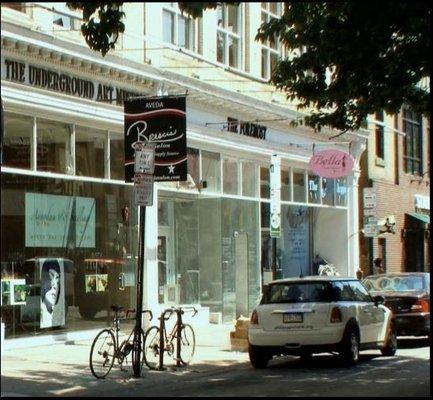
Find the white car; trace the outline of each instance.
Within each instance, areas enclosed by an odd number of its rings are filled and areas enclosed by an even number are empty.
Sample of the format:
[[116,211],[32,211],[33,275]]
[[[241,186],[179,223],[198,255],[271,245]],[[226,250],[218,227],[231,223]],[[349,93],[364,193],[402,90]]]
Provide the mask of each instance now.
[[297,355],[307,358],[314,353],[338,352],[348,365],[353,365],[358,361],[360,349],[380,349],[383,355],[393,356],[398,348],[392,312],[382,304],[385,300],[380,295],[373,299],[361,282],[354,278],[330,276],[311,276],[276,280],[266,286],[260,303],[252,313],[248,335],[250,361],[255,368],[265,368],[273,355]]

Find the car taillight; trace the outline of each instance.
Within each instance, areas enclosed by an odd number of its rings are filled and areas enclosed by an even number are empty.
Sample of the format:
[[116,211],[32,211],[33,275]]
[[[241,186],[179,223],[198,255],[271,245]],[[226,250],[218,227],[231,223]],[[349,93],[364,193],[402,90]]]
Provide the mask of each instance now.
[[341,309],[338,307],[334,307],[331,312],[330,322],[333,323],[337,323],[342,322],[342,316]]
[[417,300],[411,307],[411,311],[414,312],[429,312],[429,303],[427,300],[419,299],[421,300]]
[[252,313],[250,321],[252,325],[253,324],[257,325],[259,324],[258,315],[257,311],[255,309]]

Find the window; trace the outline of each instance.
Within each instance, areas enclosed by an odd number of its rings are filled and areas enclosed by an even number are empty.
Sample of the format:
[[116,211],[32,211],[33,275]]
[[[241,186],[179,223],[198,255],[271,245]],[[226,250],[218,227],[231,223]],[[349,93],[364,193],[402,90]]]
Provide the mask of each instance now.
[[223,192],[226,194],[231,194],[235,195],[239,194],[239,184],[238,180],[239,176],[239,165],[237,160],[233,159],[225,158],[223,161]]
[[354,296],[354,301],[363,302],[372,302],[372,300],[368,292],[362,284],[358,281],[348,281],[350,282],[345,282],[345,284],[349,284]]
[[406,135],[404,141],[404,164],[405,172],[414,175],[422,175],[422,124],[421,117],[406,107],[403,111],[403,131]]
[[386,272],[386,239],[384,238],[378,238],[378,257],[382,259],[382,267],[385,272]]
[[71,141],[72,125],[41,119],[37,119],[37,169],[41,171],[46,171],[58,173],[73,174],[73,162],[71,148]]
[[31,169],[31,157],[33,122],[33,117],[31,117],[5,112],[5,132],[3,148],[3,166],[27,169]]
[[270,197],[270,175],[269,168],[267,167],[261,167],[260,170],[260,197],[269,199]]
[[383,160],[385,159],[384,154],[384,127],[383,123],[384,119],[384,113],[385,112],[381,111],[376,113],[376,121],[378,121],[382,124],[376,124],[375,129],[375,147],[376,153],[375,151],[376,157],[377,157]]
[[165,3],[163,11],[163,41],[167,42],[192,51],[197,51],[196,28],[196,24],[199,23],[186,14],[182,15],[178,7],[175,3]]
[[76,145],[75,143],[76,167],[76,175],[89,176],[101,178],[104,178],[105,172],[105,149],[106,137],[107,135],[105,131],[79,126],[75,126],[75,137]]
[[221,188],[221,170],[220,155],[217,153],[203,151],[201,152],[202,172],[202,178],[203,182],[206,182],[206,187],[203,188],[203,190],[214,192],[220,192]]
[[241,68],[241,10],[239,5],[232,5],[218,4],[217,9],[217,61],[235,68]]
[[306,202],[305,181],[305,175],[303,171],[293,171],[293,201],[296,202],[300,202],[304,203]]
[[286,170],[282,169],[281,172],[281,200],[286,201],[291,201],[291,196],[290,175],[290,170]]
[[124,139],[123,134],[119,134],[110,132],[110,179],[119,180],[124,181],[125,177],[124,170]]
[[[281,45],[279,40],[276,35],[273,39],[262,42],[261,59],[261,74],[262,78],[266,79],[270,79],[273,72],[276,64],[281,55]],[[270,22],[274,18],[280,18],[281,14],[281,3],[274,3],[263,2],[261,5],[261,24]]]
[[335,191],[335,180],[331,178],[322,178],[322,200],[323,204],[329,205],[332,206],[334,205]]
[[308,191],[309,195],[308,198],[308,202],[311,203],[320,204],[321,201],[320,196],[319,183],[320,185],[320,177],[316,175],[310,175],[309,173],[308,178]]
[[335,205],[340,206],[346,206],[347,204],[347,179],[345,178],[336,178],[335,183],[335,194],[336,196],[335,201]]
[[252,162],[244,161],[242,163],[242,195],[250,197],[256,197],[258,193],[258,169],[256,163]]

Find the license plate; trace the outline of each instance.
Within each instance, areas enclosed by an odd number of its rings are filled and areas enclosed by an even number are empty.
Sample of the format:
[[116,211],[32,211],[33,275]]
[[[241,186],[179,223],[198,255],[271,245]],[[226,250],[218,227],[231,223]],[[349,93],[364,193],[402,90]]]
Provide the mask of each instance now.
[[302,323],[303,321],[303,313],[285,313],[287,314],[283,314],[283,323]]

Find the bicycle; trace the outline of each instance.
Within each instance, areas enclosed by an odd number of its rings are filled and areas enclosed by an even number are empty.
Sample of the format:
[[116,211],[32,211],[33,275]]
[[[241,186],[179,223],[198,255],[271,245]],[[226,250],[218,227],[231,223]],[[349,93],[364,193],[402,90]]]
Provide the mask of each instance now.
[[[110,328],[106,328],[100,331],[95,338],[91,346],[89,363],[92,374],[99,379],[105,378],[111,370],[116,358],[122,371],[123,362],[126,361],[128,355],[132,352],[132,365],[134,365],[134,356],[137,352],[133,351],[136,344],[136,327],[134,326],[126,340],[124,340],[120,343],[119,338],[120,324],[120,320],[135,320],[135,318],[128,318],[128,313],[135,313],[135,310],[126,310],[125,313],[125,318],[120,318],[119,313],[125,309],[121,307],[114,305],[109,308],[115,313],[113,324]],[[151,321],[153,317],[151,310],[143,310],[142,313],[149,313]],[[141,328],[141,343],[144,344],[144,332]]]
[[[163,331],[162,341],[163,341],[162,351],[173,357],[177,361],[177,365],[181,364],[188,365],[191,361],[193,357],[195,349],[195,334],[191,325],[183,323],[182,318],[186,308],[192,309],[194,312],[193,316],[197,315],[197,310],[193,307],[173,307],[164,311],[159,318]],[[161,351],[161,328],[157,326],[152,326],[146,331],[143,348],[143,355],[145,364],[152,370],[162,369],[162,363],[160,359]],[[165,321],[169,319],[176,312],[178,320],[168,335],[165,325]],[[181,344],[178,352],[177,350],[177,343]],[[164,317],[166,313],[169,313],[168,317]]]

